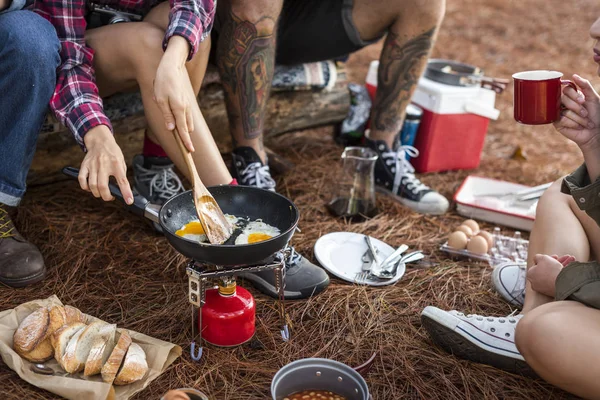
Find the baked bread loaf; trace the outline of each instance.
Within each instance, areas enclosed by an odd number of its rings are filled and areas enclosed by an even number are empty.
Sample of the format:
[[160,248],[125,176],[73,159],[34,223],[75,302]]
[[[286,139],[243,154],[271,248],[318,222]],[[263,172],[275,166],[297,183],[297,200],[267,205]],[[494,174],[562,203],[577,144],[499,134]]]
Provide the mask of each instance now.
[[17,352],[20,356],[29,361],[39,363],[44,362],[52,358],[54,351],[53,346],[52,348],[50,337],[44,340],[30,352],[25,353],[21,353]]
[[129,348],[125,357],[123,364],[114,381],[114,385],[126,385],[140,380],[145,376],[148,371],[148,367],[144,350],[136,343],[132,343]]
[[112,384],[117,374],[122,363],[126,353],[132,343],[130,335],[125,331],[123,331],[120,336],[118,341],[107,361],[103,366],[101,370],[102,379],[106,382]]
[[85,362],[86,362],[94,339],[99,335],[99,331],[108,324],[101,322],[94,322],[89,325],[79,334],[76,333],[71,339],[63,356],[63,363],[66,371],[70,373],[75,373],[84,369]]
[[115,344],[116,325],[105,325],[100,330],[92,343],[89,354],[85,363],[84,372],[84,376],[92,376],[100,373],[103,365],[105,364],[114,348]]
[[47,308],[42,307],[32,313],[23,320],[13,335],[13,347],[18,354],[23,354],[31,352],[35,348],[45,339],[49,324],[49,313]]
[[80,322],[75,322],[68,325],[65,325],[62,327],[52,335],[51,340],[52,347],[54,348],[54,356],[57,362],[62,366],[64,356],[66,349],[72,338],[75,334],[82,331],[86,326],[86,325]]
[[64,353],[59,363],[66,372],[70,374],[76,373],[82,367],[77,361],[75,357],[75,353],[77,348],[78,341],[85,329],[84,327],[83,329],[79,330],[72,336],[67,345]]

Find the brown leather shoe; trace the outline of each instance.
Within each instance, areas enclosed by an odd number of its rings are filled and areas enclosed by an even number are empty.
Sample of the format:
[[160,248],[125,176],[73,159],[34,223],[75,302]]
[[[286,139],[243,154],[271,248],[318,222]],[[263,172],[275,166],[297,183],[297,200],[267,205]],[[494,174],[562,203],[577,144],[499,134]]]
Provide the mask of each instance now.
[[46,276],[46,270],[43,258],[38,248],[24,239],[16,229],[4,205],[0,204],[0,282],[12,287],[21,287],[41,281]]

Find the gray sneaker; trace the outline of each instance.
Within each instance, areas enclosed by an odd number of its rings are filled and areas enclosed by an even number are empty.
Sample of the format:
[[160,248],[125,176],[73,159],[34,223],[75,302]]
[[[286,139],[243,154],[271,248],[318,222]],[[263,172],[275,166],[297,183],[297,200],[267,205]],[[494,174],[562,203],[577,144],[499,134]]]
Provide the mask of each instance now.
[[[174,196],[185,191],[182,182],[174,170],[174,166],[170,159],[163,157],[145,157],[142,155],[136,155],[133,160],[134,178],[134,191],[145,198],[152,203],[161,205]],[[162,229],[159,223],[152,222],[152,225],[156,231],[162,233]]]
[[134,174],[134,187],[137,192],[151,202],[155,204],[162,205],[169,199],[174,196],[185,191],[182,182],[174,170],[174,165],[168,158],[158,157],[145,157],[141,155],[136,155],[133,160]]
[[526,284],[526,265],[513,262],[506,262],[495,267],[492,274],[492,281],[493,285],[499,294],[507,301],[511,304],[518,307],[522,307],[524,303]]
[[[288,259],[285,266],[285,283],[284,298],[287,300],[304,299],[315,295],[323,291],[329,284],[329,277],[325,271],[312,263],[298,253],[292,248],[290,257]],[[245,279],[251,282],[256,289],[269,296],[275,298],[279,297],[275,285],[275,273],[272,269],[260,272],[239,274]]]

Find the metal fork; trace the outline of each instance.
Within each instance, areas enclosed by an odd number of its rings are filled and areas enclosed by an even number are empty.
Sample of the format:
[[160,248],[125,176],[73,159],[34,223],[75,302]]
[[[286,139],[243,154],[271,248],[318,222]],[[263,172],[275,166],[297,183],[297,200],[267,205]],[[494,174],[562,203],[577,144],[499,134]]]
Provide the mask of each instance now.
[[363,262],[362,267],[362,271],[356,273],[355,280],[356,283],[364,283],[370,274],[370,272],[372,265],[372,261],[373,261],[370,256],[369,257],[370,251],[368,250],[363,254],[362,259]]

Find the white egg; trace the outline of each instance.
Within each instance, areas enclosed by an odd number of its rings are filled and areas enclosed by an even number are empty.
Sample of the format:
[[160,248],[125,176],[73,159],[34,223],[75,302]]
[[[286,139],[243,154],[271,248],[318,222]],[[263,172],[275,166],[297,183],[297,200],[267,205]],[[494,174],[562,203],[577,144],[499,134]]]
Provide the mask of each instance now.
[[256,243],[262,241],[278,236],[281,233],[279,229],[265,223],[261,220],[257,220],[251,222],[245,227],[240,235],[235,239],[235,245]]

